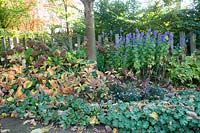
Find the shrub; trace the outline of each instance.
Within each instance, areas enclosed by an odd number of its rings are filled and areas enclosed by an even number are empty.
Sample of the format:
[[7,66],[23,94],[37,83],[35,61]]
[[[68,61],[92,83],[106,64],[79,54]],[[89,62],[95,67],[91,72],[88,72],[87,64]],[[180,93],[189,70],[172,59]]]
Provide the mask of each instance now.
[[110,92],[111,94],[115,100],[121,100],[125,102],[135,101],[139,101],[145,99],[153,100],[158,99],[163,99],[165,94],[168,92],[167,90],[156,85],[150,85],[145,89],[147,89],[146,91],[141,88],[137,87],[137,86],[130,82],[122,85],[118,84],[113,85],[110,89]]
[[168,67],[169,74],[170,72],[170,77],[172,80],[174,84],[179,85],[177,84],[186,85],[191,87],[195,87],[199,85],[200,81],[200,56],[196,55],[186,56],[179,54],[180,55],[175,54],[172,58],[172,62],[171,60]]

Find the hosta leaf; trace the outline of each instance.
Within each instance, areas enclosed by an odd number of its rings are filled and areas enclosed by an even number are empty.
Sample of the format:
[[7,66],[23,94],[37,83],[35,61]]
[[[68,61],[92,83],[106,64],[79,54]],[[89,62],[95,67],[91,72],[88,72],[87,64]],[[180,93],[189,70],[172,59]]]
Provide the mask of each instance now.
[[24,89],[25,87],[26,89],[31,87],[32,86],[32,82],[30,81],[26,81],[23,85]]

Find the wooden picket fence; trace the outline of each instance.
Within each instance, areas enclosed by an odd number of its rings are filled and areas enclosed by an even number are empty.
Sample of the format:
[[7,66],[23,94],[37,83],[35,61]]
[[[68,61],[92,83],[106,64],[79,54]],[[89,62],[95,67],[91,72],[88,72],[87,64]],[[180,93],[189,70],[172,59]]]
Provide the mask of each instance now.
[[[2,37],[1,40],[2,51],[7,51],[5,50],[13,49],[16,45],[21,44],[25,47],[28,40],[31,40],[31,38],[24,38],[20,39],[16,37]],[[75,44],[79,46],[83,43],[81,42],[87,41],[86,37],[81,37],[80,35],[76,35],[76,38],[72,37],[63,37],[63,45],[69,48],[69,50],[73,50],[74,48],[73,44]],[[189,45],[190,53],[195,53],[193,52],[197,50],[196,43],[196,35],[195,33],[191,31],[189,34]],[[186,44],[186,36],[185,32],[180,32],[179,37],[180,37],[179,42],[180,45],[181,43],[181,46],[185,47],[185,50],[188,46]],[[101,36],[103,35],[98,35],[98,36],[97,40],[99,44],[103,44],[105,40],[110,40],[106,37]],[[120,35],[119,34],[115,34],[114,38],[115,38],[113,43],[115,43],[119,42]],[[172,39],[170,40],[169,41],[171,49],[172,51],[174,47],[174,40]],[[53,45],[56,43],[52,37],[50,44]],[[126,43],[129,43],[129,38],[126,38]],[[44,39],[38,40],[41,41],[45,42]],[[173,34],[171,31],[169,34]]]

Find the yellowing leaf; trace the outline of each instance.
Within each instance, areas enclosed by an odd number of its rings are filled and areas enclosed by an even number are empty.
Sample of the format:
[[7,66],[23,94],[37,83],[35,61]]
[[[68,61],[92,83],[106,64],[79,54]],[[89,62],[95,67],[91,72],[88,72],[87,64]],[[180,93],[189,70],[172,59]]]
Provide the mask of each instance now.
[[118,133],[118,129],[116,128],[114,128],[113,131],[113,133]]
[[10,97],[6,99],[8,100],[6,101],[10,102],[14,101],[14,98],[12,97]]
[[62,80],[66,79],[65,78],[65,74],[62,74],[61,77]]
[[26,81],[23,85],[24,89],[25,87],[26,89],[31,87],[32,86],[32,82],[30,81]]
[[34,91],[33,88],[30,93],[31,96],[34,96],[37,92],[38,91]]
[[22,86],[19,86],[17,89],[16,94],[15,92],[15,97],[20,98],[24,98],[24,95],[22,91]]
[[45,84],[46,84],[46,80],[42,80],[42,83]]
[[48,127],[44,127],[41,129],[43,133],[47,132],[52,128],[50,127],[46,126]]
[[15,72],[18,73],[22,73],[23,71],[23,66],[13,66],[13,70],[17,71]]
[[96,117],[97,116],[92,116],[90,119],[90,123],[91,125],[98,124],[100,123]]
[[152,113],[148,115],[156,120],[158,120],[158,114],[155,112],[152,112]]
[[12,111],[11,115],[9,116],[11,117],[15,117],[16,118],[18,116],[16,111]]
[[4,118],[8,116],[9,115],[5,113],[1,113],[3,114],[0,114],[0,118]]

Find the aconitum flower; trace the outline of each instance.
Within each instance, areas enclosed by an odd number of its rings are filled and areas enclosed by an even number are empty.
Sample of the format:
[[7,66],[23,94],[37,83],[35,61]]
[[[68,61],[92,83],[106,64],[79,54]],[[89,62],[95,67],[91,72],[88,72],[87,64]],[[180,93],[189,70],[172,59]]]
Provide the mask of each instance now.
[[144,36],[144,32],[141,32],[140,37],[143,38]]
[[161,34],[161,41],[165,41],[165,34]]
[[166,31],[164,34],[166,37],[169,33],[169,31]]
[[154,38],[158,37],[157,36],[157,32],[158,31],[154,30]]
[[125,37],[121,36],[120,35],[120,40],[119,38],[120,42],[125,43],[126,39],[125,41]]
[[148,35],[151,35],[151,28],[149,28],[148,31]]
[[151,34],[151,28],[149,28],[147,33],[146,34],[145,39],[149,38]]
[[132,34],[131,33],[127,33],[129,34],[126,34],[126,38],[131,39],[132,38]]
[[115,43],[116,46],[119,46],[120,44],[120,40],[117,40]]
[[136,34],[134,32],[132,35],[132,39],[134,40],[136,38]]

